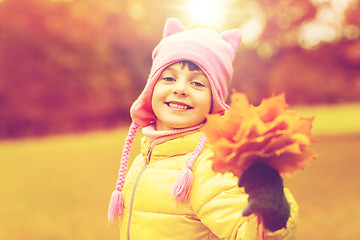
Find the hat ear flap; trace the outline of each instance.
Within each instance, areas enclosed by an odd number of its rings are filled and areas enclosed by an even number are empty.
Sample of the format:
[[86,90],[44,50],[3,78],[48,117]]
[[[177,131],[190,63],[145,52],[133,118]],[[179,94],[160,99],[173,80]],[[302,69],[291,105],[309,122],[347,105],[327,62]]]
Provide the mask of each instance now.
[[179,20],[175,18],[170,18],[166,21],[163,34],[163,38],[164,38],[173,34],[180,32],[186,31],[185,27],[181,24]]
[[235,52],[238,48],[241,41],[241,33],[239,29],[230,29],[232,30],[227,30],[222,33],[221,32],[221,37],[227,42],[231,45]]

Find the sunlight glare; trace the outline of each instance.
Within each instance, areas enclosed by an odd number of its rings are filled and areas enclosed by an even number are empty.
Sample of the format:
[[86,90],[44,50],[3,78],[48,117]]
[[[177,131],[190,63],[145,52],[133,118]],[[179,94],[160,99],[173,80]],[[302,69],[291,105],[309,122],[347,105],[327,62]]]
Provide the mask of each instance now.
[[302,47],[306,49],[310,49],[318,45],[322,42],[331,42],[336,40],[340,37],[338,32],[337,29],[330,25],[322,23],[323,22],[309,22],[311,23],[304,24],[301,29],[301,34],[299,37],[299,43]]
[[252,18],[245,22],[244,22],[240,28],[241,31],[243,36],[242,40],[242,44],[247,45],[256,45],[257,41],[261,35],[264,29],[265,25],[263,21],[261,19],[257,18]]
[[342,26],[345,16],[346,11],[355,0],[345,0],[341,1],[337,0],[311,0],[314,4],[319,6],[315,19],[313,21],[304,23],[300,28],[298,41],[300,45],[306,49],[310,49],[315,47],[322,42],[331,42],[335,41],[340,40],[342,36],[346,37],[350,39],[356,36],[356,28],[343,28]]
[[208,25],[210,25],[221,22],[224,17],[225,14],[223,13],[224,5],[223,5],[225,1],[217,0],[194,0],[192,4],[192,5],[189,6],[189,10],[191,13],[193,21],[196,22],[204,23]]

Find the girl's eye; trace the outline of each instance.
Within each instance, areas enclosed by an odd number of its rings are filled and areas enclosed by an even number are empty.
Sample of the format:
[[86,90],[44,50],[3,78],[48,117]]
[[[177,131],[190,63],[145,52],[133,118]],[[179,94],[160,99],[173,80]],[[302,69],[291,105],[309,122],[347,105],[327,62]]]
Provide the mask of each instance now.
[[175,80],[175,79],[171,77],[165,77],[162,79],[168,82],[176,81]]
[[204,87],[205,85],[200,82],[193,82],[192,84],[197,87]]

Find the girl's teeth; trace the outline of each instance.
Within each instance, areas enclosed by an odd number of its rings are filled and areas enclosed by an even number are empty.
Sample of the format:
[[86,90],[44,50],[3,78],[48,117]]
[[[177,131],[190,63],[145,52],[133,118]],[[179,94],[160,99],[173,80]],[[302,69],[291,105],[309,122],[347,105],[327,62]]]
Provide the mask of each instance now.
[[169,103],[169,106],[173,108],[184,109],[188,109],[188,107],[183,105],[181,105],[174,103]]

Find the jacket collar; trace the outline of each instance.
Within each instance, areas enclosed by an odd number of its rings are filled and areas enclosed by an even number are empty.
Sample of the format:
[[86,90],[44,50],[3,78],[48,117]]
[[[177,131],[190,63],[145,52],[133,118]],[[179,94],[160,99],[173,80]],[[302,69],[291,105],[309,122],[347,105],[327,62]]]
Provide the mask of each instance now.
[[[168,141],[155,146],[152,152],[152,156],[166,156],[181,155],[185,154],[192,153],[196,147],[201,137],[202,131],[198,131],[198,132],[193,133],[177,138]],[[150,144],[149,140],[145,137],[143,137],[141,143],[141,154],[145,157],[150,146]]]

